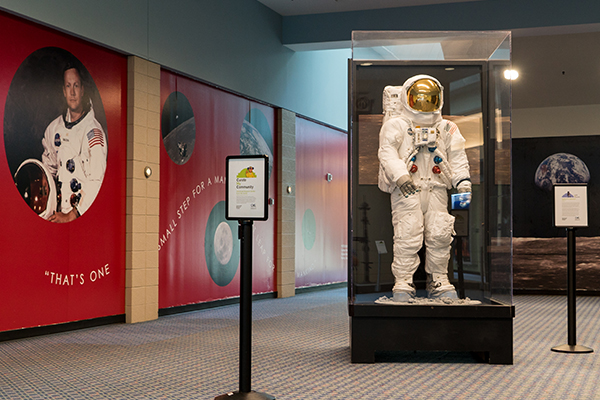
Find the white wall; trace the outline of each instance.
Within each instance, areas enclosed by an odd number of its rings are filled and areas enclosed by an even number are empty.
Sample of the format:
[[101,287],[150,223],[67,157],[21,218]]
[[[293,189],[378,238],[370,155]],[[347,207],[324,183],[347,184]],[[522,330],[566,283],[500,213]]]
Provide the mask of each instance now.
[[585,32],[556,35],[518,36],[513,39],[513,67],[519,71],[520,77],[513,83],[512,100],[512,137],[517,138],[600,135],[600,32]]

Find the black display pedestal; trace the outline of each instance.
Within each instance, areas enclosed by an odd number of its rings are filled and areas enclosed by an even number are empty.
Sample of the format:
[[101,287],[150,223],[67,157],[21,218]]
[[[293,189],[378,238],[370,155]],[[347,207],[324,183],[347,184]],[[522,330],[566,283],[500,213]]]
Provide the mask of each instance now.
[[349,309],[351,321],[350,326],[351,361],[357,363],[374,363],[376,351],[458,351],[482,353],[490,364],[513,364],[513,328],[514,306],[501,304],[481,305],[383,305],[371,303],[372,304],[350,304]]

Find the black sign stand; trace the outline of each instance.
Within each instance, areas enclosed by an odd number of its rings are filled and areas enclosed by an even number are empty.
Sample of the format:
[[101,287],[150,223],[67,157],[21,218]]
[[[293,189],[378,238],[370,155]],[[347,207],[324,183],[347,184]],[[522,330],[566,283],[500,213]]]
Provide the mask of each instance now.
[[576,263],[575,228],[571,227],[567,229],[567,293],[568,299],[567,303],[568,313],[568,343],[554,347],[550,350],[557,352],[568,353],[589,353],[593,352],[593,349],[576,344]]
[[252,331],[252,272],[253,220],[268,220],[268,158],[265,154],[254,156],[228,156],[226,160],[226,220],[238,220],[239,226],[238,235],[241,242],[240,257],[240,305],[239,366],[239,391],[231,392],[215,397],[215,400],[276,400],[273,396],[251,390],[251,353]]
[[239,392],[230,392],[216,397],[215,400],[236,400],[240,399],[253,400],[275,400],[275,397],[259,392],[251,391],[251,355],[252,323],[252,235],[253,220],[239,220],[239,234],[241,242],[240,308],[240,340],[239,363]]

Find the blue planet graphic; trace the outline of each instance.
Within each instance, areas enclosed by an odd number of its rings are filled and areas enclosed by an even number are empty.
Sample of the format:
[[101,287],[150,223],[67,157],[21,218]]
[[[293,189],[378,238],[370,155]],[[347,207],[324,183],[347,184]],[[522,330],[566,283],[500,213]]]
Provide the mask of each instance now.
[[308,250],[312,249],[314,245],[316,238],[316,220],[313,211],[310,209],[306,209],[302,221],[302,235],[304,247]]
[[225,202],[221,201],[214,206],[209,216],[205,232],[205,258],[208,270],[212,280],[219,286],[226,286],[232,281],[237,271],[240,260],[240,248],[239,239],[237,233],[237,221],[229,221],[225,219]]
[[588,183],[590,179],[590,173],[588,168],[584,162],[576,156],[568,153],[555,153],[542,161],[537,168],[535,175],[535,182],[536,186],[545,191],[551,191],[555,184],[574,183],[581,184]]
[[240,138],[240,155],[262,155],[266,154],[269,158],[268,177],[271,176],[274,160],[272,147],[273,143],[272,133],[264,113],[257,109],[251,109],[246,116],[242,124]]

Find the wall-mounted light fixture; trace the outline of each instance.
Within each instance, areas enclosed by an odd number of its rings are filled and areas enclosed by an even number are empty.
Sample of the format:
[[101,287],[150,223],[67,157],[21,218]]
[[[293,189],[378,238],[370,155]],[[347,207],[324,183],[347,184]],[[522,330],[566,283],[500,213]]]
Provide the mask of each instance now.
[[147,165],[144,169],[144,175],[147,179],[148,178],[152,175],[152,169],[148,166]]
[[291,186],[287,186],[287,189],[286,190],[288,194],[291,194],[292,192],[292,188]]
[[516,80],[519,76],[519,75],[518,71],[514,70],[508,70],[508,69],[504,71],[504,75],[505,79],[510,80]]

